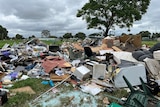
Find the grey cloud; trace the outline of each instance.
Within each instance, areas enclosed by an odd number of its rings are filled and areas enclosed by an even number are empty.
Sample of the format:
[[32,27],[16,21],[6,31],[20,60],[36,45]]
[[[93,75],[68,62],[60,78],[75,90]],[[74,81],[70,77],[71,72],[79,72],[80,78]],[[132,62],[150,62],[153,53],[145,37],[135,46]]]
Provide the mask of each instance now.
[[[85,21],[80,18],[76,17],[77,10],[82,8],[81,7],[89,0],[0,0],[0,23],[8,29],[9,33],[9,35],[13,36],[18,33],[27,36],[33,35],[37,35],[40,36],[42,30],[46,29],[49,30],[54,35],[60,36],[67,32],[71,32],[74,34],[78,32],[83,32],[87,34],[95,32],[100,32],[100,31],[93,29],[87,30],[87,26]],[[146,14],[143,16],[141,21],[138,21],[133,24],[133,28],[131,28],[131,32],[135,33],[142,30],[149,30],[148,26],[152,26],[149,28],[151,29],[155,27],[158,29],[159,25],[160,27],[160,23],[159,19],[160,15],[157,13],[160,13],[159,2],[158,0],[151,0],[151,3]],[[117,32],[118,35],[122,32],[127,32],[127,30],[125,29],[119,29],[117,26],[115,32]]]

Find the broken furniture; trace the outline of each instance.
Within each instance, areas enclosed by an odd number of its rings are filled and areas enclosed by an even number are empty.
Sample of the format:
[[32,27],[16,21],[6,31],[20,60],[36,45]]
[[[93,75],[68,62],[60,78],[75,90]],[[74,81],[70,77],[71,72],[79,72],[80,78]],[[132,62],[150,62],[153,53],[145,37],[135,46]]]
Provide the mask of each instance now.
[[106,75],[106,64],[94,64],[93,67],[93,73],[92,78],[98,80],[99,79],[100,80],[104,80]]
[[93,57],[91,56],[95,55],[92,51],[90,47],[84,47],[84,51],[88,58]]
[[98,62],[94,61],[85,61],[87,62],[83,65],[86,67],[90,70],[90,73],[92,76],[93,72],[93,66],[96,64],[100,64]]
[[54,52],[60,51],[60,47],[56,45],[50,45],[49,47],[49,51]]
[[119,98],[109,95],[105,95],[108,97],[112,99],[114,99],[118,101],[122,106],[123,107],[160,107],[160,100],[153,96],[150,91],[149,91],[147,86],[145,84],[142,78],[140,77],[139,79],[141,83],[142,87],[142,90],[135,90],[134,88],[125,76],[123,76],[123,78],[126,84],[130,90],[131,91],[127,99],[128,100],[123,100]]
[[141,43],[142,39],[141,41],[141,35],[128,35],[124,34],[126,35],[119,36],[119,41],[120,39],[119,47],[117,44],[117,48],[118,46],[121,50],[131,52],[133,51],[141,48]]
[[70,60],[81,59],[82,55],[82,51],[75,49],[74,49],[71,47],[68,48],[69,56]]
[[125,64],[123,65],[127,67],[121,67],[118,69],[118,73],[116,73],[114,77],[114,81],[115,87],[125,87],[127,86],[123,78],[124,75],[130,82],[132,86],[140,85],[141,83],[139,79],[139,77],[144,78],[142,79],[146,82],[145,83],[147,82],[146,73],[145,66],[141,64],[137,64],[133,65],[132,64],[128,64],[128,66],[126,66]]
[[85,80],[86,79],[89,77],[90,77],[90,70],[86,67],[82,65],[81,66],[76,68],[76,69],[73,73],[73,75],[77,77],[77,79],[81,80]]
[[148,71],[150,77],[155,79],[156,80],[160,80],[160,64],[158,60],[147,58],[145,58],[144,61],[146,65],[146,67]]
[[140,79],[143,90],[142,91],[138,90],[135,90],[128,80],[124,75],[123,78],[125,81],[128,87],[129,89],[130,87],[131,92],[127,99],[123,105],[125,106],[123,107],[160,107],[160,100],[159,100],[152,95],[151,92],[150,92],[142,79],[141,77]]

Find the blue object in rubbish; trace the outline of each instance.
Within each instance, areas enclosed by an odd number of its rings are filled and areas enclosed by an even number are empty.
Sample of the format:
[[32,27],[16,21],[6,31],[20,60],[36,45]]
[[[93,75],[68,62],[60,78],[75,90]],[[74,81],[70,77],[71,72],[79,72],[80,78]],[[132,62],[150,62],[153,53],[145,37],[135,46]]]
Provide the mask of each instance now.
[[54,85],[54,84],[52,80],[49,80],[49,84],[52,88]]
[[25,67],[26,70],[30,70],[34,68],[36,64],[35,63],[30,65],[29,65]]
[[12,80],[16,79],[18,76],[18,72],[11,72],[10,75]]
[[47,81],[42,81],[41,83],[45,85],[48,85],[50,83]]
[[11,55],[10,51],[4,51],[0,52],[3,53],[1,54],[7,57],[9,57],[10,53]]

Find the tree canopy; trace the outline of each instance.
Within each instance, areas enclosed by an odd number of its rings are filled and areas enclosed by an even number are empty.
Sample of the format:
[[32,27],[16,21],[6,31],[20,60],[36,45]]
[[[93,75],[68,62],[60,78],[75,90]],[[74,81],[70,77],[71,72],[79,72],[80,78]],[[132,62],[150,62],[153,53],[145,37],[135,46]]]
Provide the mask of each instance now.
[[23,35],[17,34],[15,36],[16,39],[24,39]]
[[4,39],[8,39],[9,37],[8,38],[8,33],[7,29],[0,25],[0,40]]
[[65,33],[63,36],[63,38],[68,39],[73,37],[72,34],[73,33]]
[[85,39],[86,35],[82,32],[77,32],[79,33],[76,33],[74,37],[77,38],[81,39]]
[[148,31],[142,31],[138,33],[141,34],[142,37],[146,37],[150,38],[151,37],[151,33]]
[[115,25],[119,26],[121,28],[127,27],[129,30],[131,26],[132,27],[134,21],[137,21],[141,19],[142,17],[142,15],[146,13],[149,5],[150,4],[150,0],[89,0],[89,2],[84,5],[79,11],[78,9],[77,17],[82,17],[83,20],[87,20],[86,21],[88,25],[88,29],[93,28],[101,30],[103,30],[104,34],[104,36],[107,36],[110,29],[113,28],[114,28]]

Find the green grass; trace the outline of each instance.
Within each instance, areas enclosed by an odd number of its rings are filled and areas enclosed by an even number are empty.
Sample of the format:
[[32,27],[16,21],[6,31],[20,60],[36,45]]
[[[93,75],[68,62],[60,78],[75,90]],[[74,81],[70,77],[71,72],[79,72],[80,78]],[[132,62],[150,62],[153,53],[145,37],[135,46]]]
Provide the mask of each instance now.
[[35,94],[19,93],[18,93],[14,96],[10,97],[8,101],[6,101],[8,102],[4,104],[4,107],[25,107],[27,106],[27,102],[28,102],[34,99],[39,95],[51,88],[49,85],[45,85],[41,84],[42,80],[43,79],[30,78],[29,79],[16,82],[15,82],[13,87],[9,88],[9,90],[18,88],[22,87],[29,86],[37,93]]
[[[5,45],[7,43],[11,45],[12,46],[14,42],[17,43],[23,42],[23,40],[0,40],[0,48],[2,48],[4,44]],[[63,41],[59,40],[53,40],[55,41],[51,40],[46,41],[48,40],[44,41],[46,40],[41,41],[49,45],[61,45]],[[152,46],[157,43],[159,42],[157,41],[142,41],[142,44],[145,44],[151,47]]]
[[[0,48],[1,48],[7,43],[8,45],[9,43],[11,47],[14,43],[18,43],[17,44],[24,41],[25,40],[0,40]],[[59,40],[42,40],[42,42],[46,43],[48,45],[61,45],[63,41]]]
[[6,43],[11,45],[10,46],[14,45],[12,44],[14,43],[18,43],[23,41],[21,40],[0,40],[0,48],[2,48],[4,44],[5,46]]
[[151,47],[157,43],[159,42],[157,41],[142,41],[142,44],[144,44],[150,47]]

